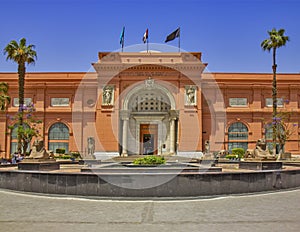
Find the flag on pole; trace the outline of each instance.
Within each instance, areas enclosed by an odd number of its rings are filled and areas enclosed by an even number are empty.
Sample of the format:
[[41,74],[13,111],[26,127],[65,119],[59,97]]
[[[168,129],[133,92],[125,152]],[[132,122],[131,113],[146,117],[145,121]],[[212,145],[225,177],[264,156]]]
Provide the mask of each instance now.
[[143,36],[143,42],[146,43],[148,39],[148,28],[147,28]]
[[124,44],[124,40],[125,26],[124,26],[120,35],[120,44],[122,48],[122,52],[123,50]]
[[165,41],[165,43],[166,43],[173,40],[178,37],[180,37],[180,27],[175,30],[175,31],[168,35]]

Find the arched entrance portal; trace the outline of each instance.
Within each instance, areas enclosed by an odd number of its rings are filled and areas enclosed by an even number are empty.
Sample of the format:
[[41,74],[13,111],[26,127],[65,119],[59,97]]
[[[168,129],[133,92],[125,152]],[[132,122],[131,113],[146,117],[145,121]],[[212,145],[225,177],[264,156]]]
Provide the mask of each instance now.
[[161,84],[156,83],[153,79],[147,79],[144,83],[140,83],[135,87],[129,91],[125,97],[122,109],[120,115],[120,119],[122,123],[122,131],[121,135],[122,147],[122,156],[137,154],[147,155],[150,154],[165,155],[176,154],[176,143],[177,137],[176,128],[178,117],[178,113],[175,109],[175,101],[173,96],[168,89]]

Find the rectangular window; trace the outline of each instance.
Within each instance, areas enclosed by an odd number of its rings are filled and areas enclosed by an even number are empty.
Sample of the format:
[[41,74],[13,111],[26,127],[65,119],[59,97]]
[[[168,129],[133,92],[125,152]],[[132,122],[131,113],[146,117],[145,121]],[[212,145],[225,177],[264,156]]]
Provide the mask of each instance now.
[[[271,98],[267,98],[266,97],[265,102],[266,107],[272,107],[273,105],[273,99]],[[277,107],[283,107],[284,105],[283,98],[277,98]]]
[[69,98],[51,98],[51,106],[69,106]]
[[247,98],[229,98],[229,106],[232,107],[247,107]]
[[[24,98],[24,103],[27,107],[28,106],[32,103],[32,98]],[[19,98],[14,98],[13,101],[13,106],[15,107],[19,107]]]

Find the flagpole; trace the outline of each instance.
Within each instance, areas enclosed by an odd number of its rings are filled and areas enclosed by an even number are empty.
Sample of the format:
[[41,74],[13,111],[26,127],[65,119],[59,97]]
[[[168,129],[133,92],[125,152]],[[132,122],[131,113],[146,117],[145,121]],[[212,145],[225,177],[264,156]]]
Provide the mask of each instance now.
[[147,54],[148,52],[149,48],[148,45],[149,47],[148,42],[148,37],[147,39]]
[[149,47],[148,42],[149,44],[148,35],[148,28],[147,28],[144,34],[143,39],[144,44],[147,43],[146,45],[147,49],[147,53],[148,53]]
[[180,39],[181,35],[180,26],[179,28],[179,34],[178,43],[179,53],[180,51]]
[[148,45],[149,41],[149,36],[148,27],[147,29],[147,39],[146,37],[147,41],[146,40],[147,44],[147,54],[149,50],[149,43]]

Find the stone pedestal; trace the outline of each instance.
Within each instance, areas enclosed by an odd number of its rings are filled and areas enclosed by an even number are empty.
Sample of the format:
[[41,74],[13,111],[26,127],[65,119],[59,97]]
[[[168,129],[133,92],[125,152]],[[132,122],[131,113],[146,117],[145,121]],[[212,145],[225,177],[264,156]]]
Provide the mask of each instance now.
[[291,153],[285,152],[287,153],[283,153],[281,156],[281,159],[286,160],[287,159],[291,159],[292,157]]
[[45,159],[24,159],[22,162],[18,163],[18,170],[33,170],[44,171],[59,170],[60,168],[60,164],[53,160]]
[[78,164],[81,165],[87,165],[89,166],[94,165],[98,165],[102,163],[102,162],[101,160],[91,159],[80,159]]
[[239,164],[239,169],[257,170],[275,170],[282,169],[282,162],[270,161],[241,161]]

